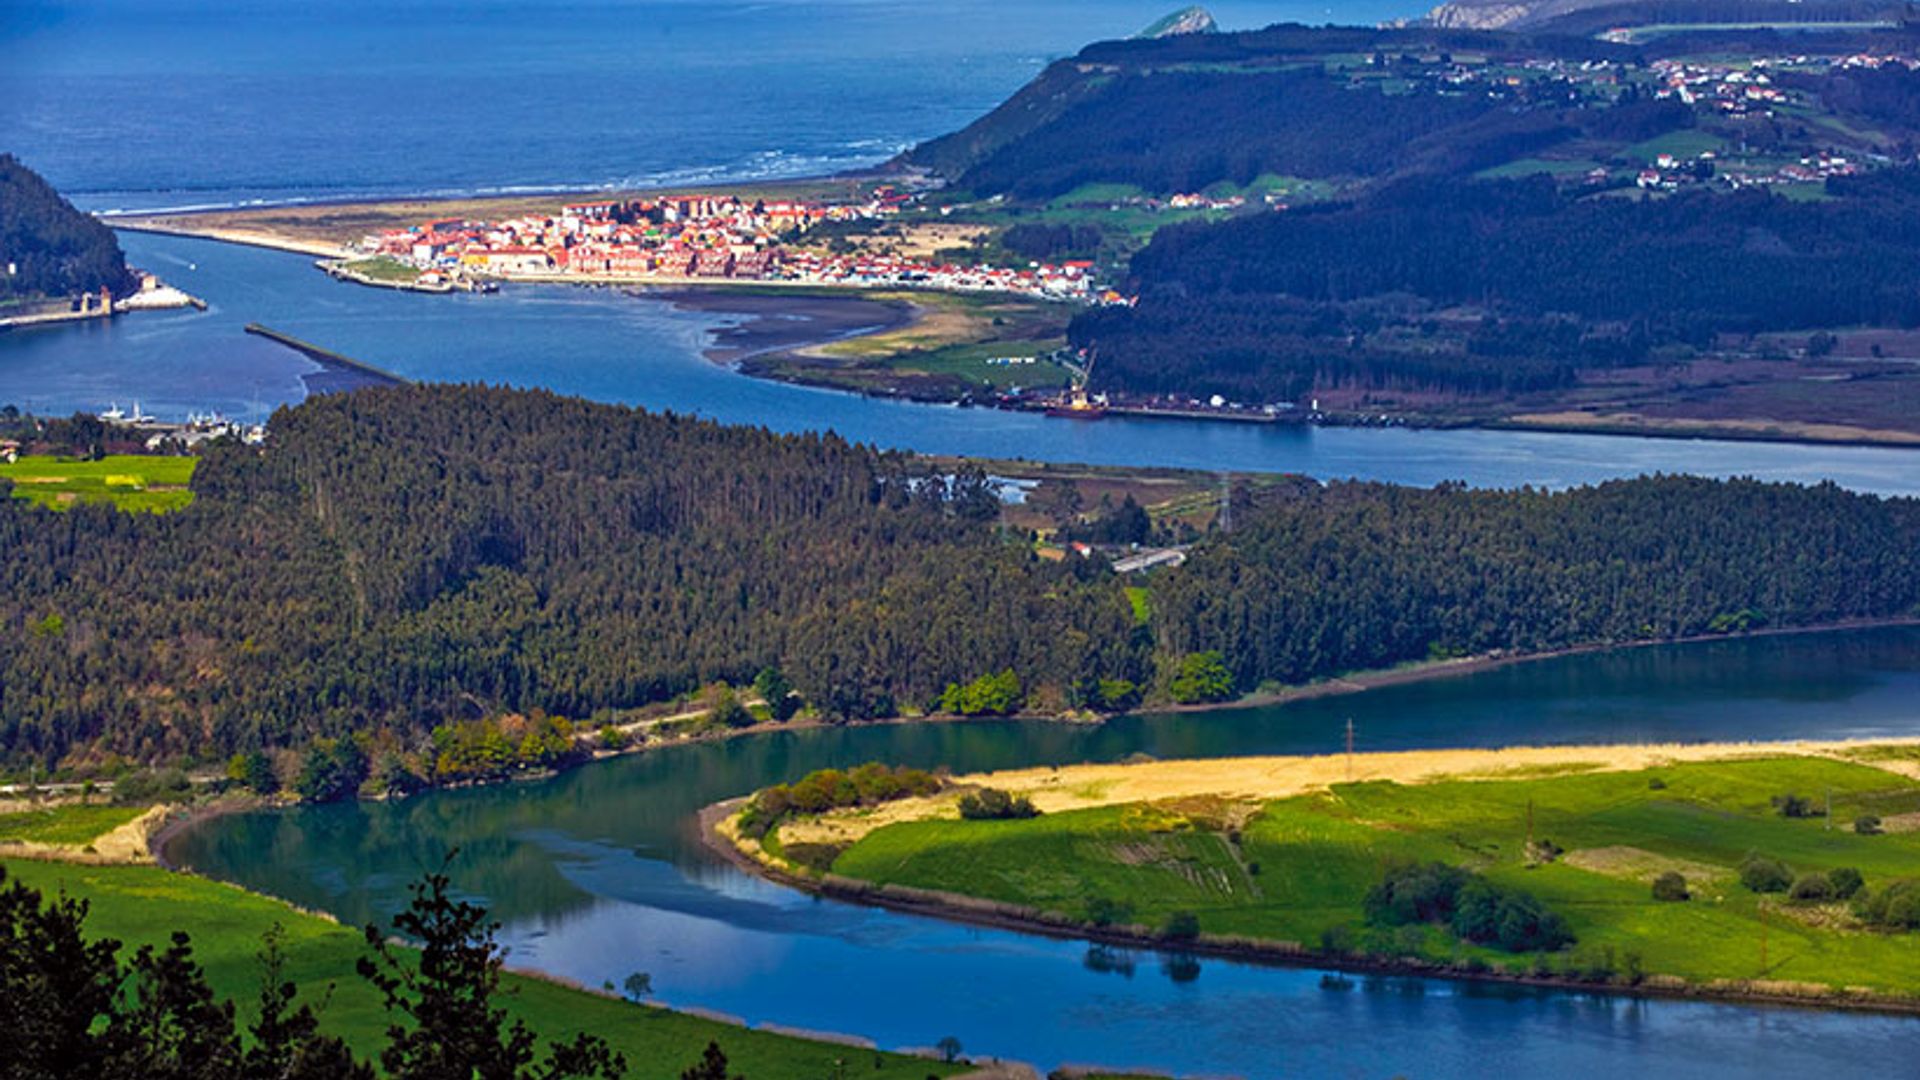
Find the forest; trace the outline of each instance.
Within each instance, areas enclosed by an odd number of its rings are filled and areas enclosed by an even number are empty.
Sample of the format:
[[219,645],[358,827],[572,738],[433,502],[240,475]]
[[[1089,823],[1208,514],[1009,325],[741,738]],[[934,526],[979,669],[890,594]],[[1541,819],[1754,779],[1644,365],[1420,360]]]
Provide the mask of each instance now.
[[1662,476],[1552,492],[1409,488],[1354,482],[1289,493],[1246,515],[1232,535],[1198,547],[1180,572],[1157,580],[1153,599],[1159,647],[1166,656],[1218,650],[1241,691],[1269,680],[1293,684],[1327,673],[1496,651],[1537,652],[1576,643],[1649,641],[1748,629],[1920,615],[1920,502],[1855,496],[1830,484],[1803,486]]
[[132,292],[138,285],[110,228],[76,209],[39,176],[10,154],[0,154],[0,269],[12,268],[0,278],[0,301],[64,297],[108,287],[116,296]]
[[1255,400],[1291,400],[1315,385],[1405,386],[1466,393],[1509,392],[1567,385],[1583,369],[1644,363],[1662,346],[1709,348],[1717,335],[1861,325],[1920,326],[1920,296],[1909,285],[1920,272],[1920,169],[1903,168],[1829,180],[1827,200],[1803,203],[1761,191],[1682,193],[1656,201],[1580,197],[1543,176],[1507,181],[1405,180],[1354,201],[1214,224],[1166,227],[1131,261],[1140,304],[1083,313],[1069,329],[1071,343],[1099,351],[1098,380],[1105,388],[1141,392],[1220,392]]
[[141,517],[90,506],[39,515],[15,499],[0,505],[0,742],[9,762],[227,756],[355,734],[416,751],[442,723],[534,710],[571,719],[672,698],[719,679],[743,686],[768,667],[780,669],[806,702],[828,717],[886,715],[936,699],[948,684],[1009,668],[1021,672],[1037,705],[1083,674],[1142,679],[1128,601],[1089,565],[1044,563],[996,534],[997,499],[978,470],[943,476],[827,435],[787,436],[525,392],[437,386],[327,396],[275,414],[269,450],[217,445],[202,457],[189,511]]
[[5,765],[99,774],[144,761],[240,762],[238,777],[252,785],[258,752],[301,749],[307,761],[286,783],[312,797],[337,796],[404,766],[419,783],[482,775],[513,754],[557,760],[615,711],[668,701],[721,680],[836,721],[933,711],[1045,713],[1222,698],[1261,686],[1426,658],[1920,614],[1920,504],[1821,488],[1656,477],[1558,493],[1300,483],[1238,493],[1233,533],[1202,538],[1185,567],[1152,575],[1145,622],[1102,559],[1041,560],[1027,534],[1004,528],[988,476],[813,435],[784,435],[522,391],[412,385],[325,396],[275,414],[267,447],[212,446],[194,473],[191,505],[159,516],[82,505],[57,514],[0,496],[0,747]]

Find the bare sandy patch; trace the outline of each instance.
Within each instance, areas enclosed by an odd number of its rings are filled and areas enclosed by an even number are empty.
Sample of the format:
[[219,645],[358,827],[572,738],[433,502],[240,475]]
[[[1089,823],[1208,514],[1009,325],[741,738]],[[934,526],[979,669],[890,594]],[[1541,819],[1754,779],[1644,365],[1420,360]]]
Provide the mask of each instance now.
[[1632,846],[1616,845],[1607,847],[1575,850],[1564,855],[1560,861],[1577,868],[1611,877],[1650,883],[1661,874],[1669,872],[1679,873],[1693,889],[1704,884],[1733,877],[1733,871],[1727,867],[1666,856]]
[[1907,833],[1920,831],[1920,812],[1915,812],[1882,817],[1881,826],[1884,831],[1890,833]]
[[[1425,750],[1355,755],[1279,756],[1167,761],[1010,770],[954,778],[956,787],[995,787],[1030,799],[1044,814],[1136,803],[1167,804],[1202,796],[1226,803],[1258,803],[1321,791],[1343,782],[1378,781],[1419,784],[1451,780],[1490,782],[1563,769],[1585,772],[1636,771],[1675,763],[1821,755],[1879,768],[1891,763],[1854,757],[1864,746],[1920,746],[1920,739],[1864,741],[1790,741],[1763,743],[1660,744]],[[957,817],[957,791],[949,792],[782,824],[782,841],[850,843],[889,823]]]

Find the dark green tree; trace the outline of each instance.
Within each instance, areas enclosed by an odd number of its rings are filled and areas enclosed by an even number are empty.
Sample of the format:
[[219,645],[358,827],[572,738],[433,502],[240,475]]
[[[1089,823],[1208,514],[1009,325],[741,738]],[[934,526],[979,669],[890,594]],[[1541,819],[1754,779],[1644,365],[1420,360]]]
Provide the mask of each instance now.
[[744,1080],[739,1074],[730,1074],[728,1060],[718,1043],[709,1041],[700,1061],[684,1070],[680,1073],[681,1080]]
[[504,953],[494,938],[498,928],[485,909],[453,898],[445,871],[431,873],[412,886],[409,907],[393,918],[393,930],[419,946],[418,958],[395,947],[376,925],[368,924],[364,934],[374,957],[359,960],[358,971],[380,991],[392,1020],[379,1061],[386,1075],[396,1080],[559,1080],[578,1077],[616,1080],[625,1074],[625,1060],[598,1038],[584,1034],[551,1049],[545,1061],[536,1065],[536,1035],[497,1004]]

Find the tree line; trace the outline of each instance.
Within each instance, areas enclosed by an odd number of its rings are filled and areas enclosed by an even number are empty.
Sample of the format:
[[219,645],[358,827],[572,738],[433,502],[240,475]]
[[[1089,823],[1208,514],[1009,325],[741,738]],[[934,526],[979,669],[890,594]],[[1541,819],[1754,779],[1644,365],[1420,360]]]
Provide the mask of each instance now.
[[1238,523],[1234,533],[1197,547],[1179,572],[1159,579],[1154,588],[1155,627],[1162,656],[1183,656],[1216,649],[1237,691],[1268,681],[1295,683],[1331,673],[1496,651],[1538,652],[1575,644],[1661,640],[1761,626],[1790,626],[1920,614],[1920,502],[1853,495],[1831,484],[1804,486],[1661,476],[1554,492],[1469,490],[1451,484],[1428,490],[1354,482],[1289,492]]
[[85,505],[56,515],[0,500],[0,754],[12,765],[94,764],[186,757],[223,762],[236,753],[364,736],[359,754],[377,764],[384,750],[423,754],[449,774],[484,773],[503,757],[497,732],[434,729],[514,713],[596,723],[600,714],[666,700],[718,681],[744,686],[766,669],[826,718],[881,716],[935,702],[949,684],[1008,669],[1020,672],[1029,702],[1058,704],[1084,675],[1143,681],[1145,652],[1130,640],[1131,607],[1096,567],[1047,563],[997,529],[998,497],[978,468],[947,474],[826,435],[782,435],[526,392],[422,386],[320,398],[275,414],[270,447],[214,446],[202,457],[191,513],[131,516]]
[[1804,203],[1760,191],[1682,193],[1655,201],[1583,197],[1542,176],[1513,181],[1405,180],[1348,203],[1161,230],[1130,262],[1140,304],[1084,312],[1068,330],[1072,345],[1096,350],[1101,385],[1136,392],[1221,392],[1257,400],[1292,400],[1314,387],[1416,388],[1465,393],[1519,392],[1567,385],[1583,370],[1649,362],[1662,349],[1709,349],[1718,335],[1859,325],[1920,326],[1920,296],[1909,285],[1920,272],[1920,170],[1905,167],[1829,181],[1830,200]]
[[[621,712],[718,684],[754,685],[775,721],[803,705],[828,721],[937,710],[981,714],[1125,709],[1156,701],[1215,702],[1258,687],[1424,658],[1672,637],[1920,613],[1920,505],[1835,488],[1657,477],[1560,492],[1421,489],[1357,483],[1279,485],[1236,502],[1233,533],[1203,536],[1186,563],[1148,578],[1150,620],[1140,624],[1122,581],[1097,559],[1040,560],[1026,536],[1002,530],[989,478],[816,435],[783,435],[521,391],[420,385],[317,398],[276,414],[267,447],[212,446],[196,472],[192,507],[157,517],[83,506],[58,514],[0,497],[0,742],[5,765],[101,774],[138,762],[224,762],[239,783],[324,798],[491,776],[570,761]],[[728,724],[754,719],[736,697]]]

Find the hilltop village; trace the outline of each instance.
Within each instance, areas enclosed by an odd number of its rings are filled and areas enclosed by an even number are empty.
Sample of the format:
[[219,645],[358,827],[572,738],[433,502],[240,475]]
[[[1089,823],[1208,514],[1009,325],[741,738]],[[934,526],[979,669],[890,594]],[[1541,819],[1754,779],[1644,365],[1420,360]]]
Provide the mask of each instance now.
[[895,217],[919,197],[882,185],[864,201],[840,204],[799,201],[748,200],[734,195],[684,194],[627,201],[598,201],[563,205],[556,214],[494,221],[443,219],[365,237],[356,246],[360,258],[329,267],[370,284],[391,284],[437,291],[489,279],[680,283],[720,281],[780,282],[823,286],[916,287],[951,291],[1003,293],[1055,301],[1120,302],[1118,294],[1095,285],[1091,259],[1012,266],[972,265],[872,252],[835,252],[799,243],[823,223],[875,221]]

